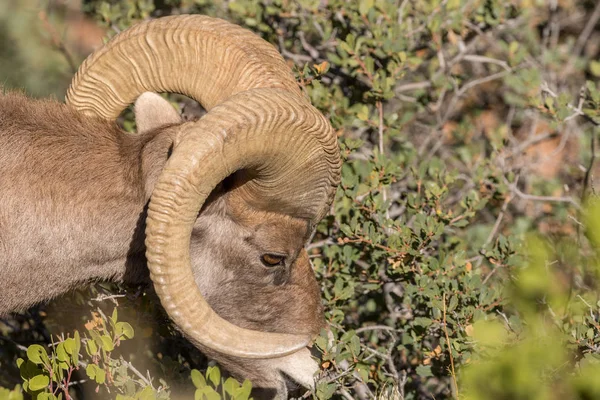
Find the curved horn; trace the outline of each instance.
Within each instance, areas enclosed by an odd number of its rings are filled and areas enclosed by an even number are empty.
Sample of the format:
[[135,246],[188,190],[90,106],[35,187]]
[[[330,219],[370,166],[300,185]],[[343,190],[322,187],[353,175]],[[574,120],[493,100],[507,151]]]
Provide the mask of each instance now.
[[[255,89],[238,94],[214,108],[198,122],[183,125],[171,157],[168,161],[156,185],[149,206],[146,234],[147,256],[152,279],[164,307],[191,340],[226,354],[240,357],[257,358],[275,357],[291,353],[306,345],[311,338],[294,335],[258,332],[240,328],[223,320],[207,305],[194,282],[190,261],[190,237],[196,217],[205,200],[216,185],[228,176],[241,169],[251,170],[254,178],[242,187],[250,197],[269,197],[280,202],[285,199],[283,206],[289,213],[299,210],[314,223],[327,212],[327,205],[339,181],[339,158],[335,136],[325,118],[315,109],[287,91],[275,89]],[[298,185],[298,175],[302,184]]]
[[184,94],[196,100],[207,110],[236,93],[253,88],[269,87],[285,89],[297,94],[301,94],[293,75],[284,60],[274,47],[250,31],[222,20],[199,15],[187,15],[166,17],[141,23],[117,35],[102,48],[88,57],[80,67],[68,90],[66,101],[70,106],[87,115],[113,120],[143,92],[167,92]]
[[142,23],[116,36],[104,47],[86,60],[73,80],[67,96],[67,103],[84,114],[113,121],[127,105],[145,91],[181,93],[197,100],[210,112],[199,121],[182,125],[179,140],[153,192],[149,208],[146,235],[147,259],[153,282],[162,303],[169,315],[193,342],[232,356],[264,358],[286,355],[306,345],[310,337],[251,331],[233,325],[220,318],[204,300],[193,279],[189,253],[191,229],[199,211],[211,190],[222,180],[240,168],[251,171],[253,178],[235,191],[251,206],[305,218],[314,224],[326,214],[339,180],[340,158],[335,135],[324,117],[313,108],[301,92],[284,60],[272,46],[249,31],[221,20],[196,15],[169,17]]

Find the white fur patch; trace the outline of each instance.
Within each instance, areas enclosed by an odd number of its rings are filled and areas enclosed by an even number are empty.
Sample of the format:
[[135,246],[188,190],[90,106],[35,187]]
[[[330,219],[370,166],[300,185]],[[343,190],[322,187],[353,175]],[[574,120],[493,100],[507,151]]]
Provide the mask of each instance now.
[[315,384],[314,375],[320,369],[317,363],[311,356],[310,351],[306,348],[304,348],[295,353],[281,358],[272,359],[273,366],[279,371],[286,374],[286,375],[297,383],[309,389],[314,389]]

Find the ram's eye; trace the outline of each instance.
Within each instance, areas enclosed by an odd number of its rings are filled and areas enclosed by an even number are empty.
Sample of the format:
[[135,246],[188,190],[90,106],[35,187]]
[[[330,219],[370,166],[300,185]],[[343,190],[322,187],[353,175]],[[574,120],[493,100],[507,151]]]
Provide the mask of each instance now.
[[282,265],[286,257],[282,256],[273,254],[264,254],[261,258],[261,260],[265,266],[269,267],[273,267],[277,266]]

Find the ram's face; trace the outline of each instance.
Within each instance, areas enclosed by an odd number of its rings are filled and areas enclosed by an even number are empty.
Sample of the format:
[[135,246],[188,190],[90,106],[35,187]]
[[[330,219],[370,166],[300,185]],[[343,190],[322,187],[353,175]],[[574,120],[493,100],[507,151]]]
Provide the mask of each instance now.
[[253,211],[230,198],[218,212],[208,209],[203,212],[196,222],[192,236],[192,263],[197,284],[210,304],[217,313],[236,325],[256,330],[272,332],[317,334],[322,324],[323,318],[321,310],[319,288],[306,252],[303,247],[308,233],[306,221],[299,219],[267,212]]
[[[306,221],[273,213],[253,211],[229,198],[214,202],[212,206],[204,210],[196,222],[192,236],[192,262],[196,282],[212,308],[222,317],[238,326],[261,331],[285,333],[299,333],[315,336],[324,324],[318,285],[307,254],[303,247],[308,233]],[[275,392],[281,397],[286,389],[286,378],[303,385],[311,385],[314,372],[318,369],[307,349],[283,358],[263,360],[251,360],[223,356],[217,353],[210,354],[237,377],[251,379],[255,385],[266,388],[261,395],[269,397]],[[222,203],[216,207],[214,203]]]

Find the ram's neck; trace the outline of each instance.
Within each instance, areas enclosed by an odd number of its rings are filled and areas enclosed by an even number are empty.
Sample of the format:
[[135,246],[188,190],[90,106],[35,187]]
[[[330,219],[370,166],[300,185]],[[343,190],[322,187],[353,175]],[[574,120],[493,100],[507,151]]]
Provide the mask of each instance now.
[[[143,149],[149,142],[148,138],[126,135],[114,127],[98,121],[89,121],[65,112],[60,105],[49,103],[38,106],[46,110],[34,110],[33,116],[22,115],[19,129],[0,124],[0,173],[0,306],[0,313],[24,308],[62,293],[89,281],[100,280],[119,280],[138,281],[146,279],[143,240],[146,198],[144,191],[142,160]],[[59,114],[60,107],[60,120],[34,121],[36,114]]]

